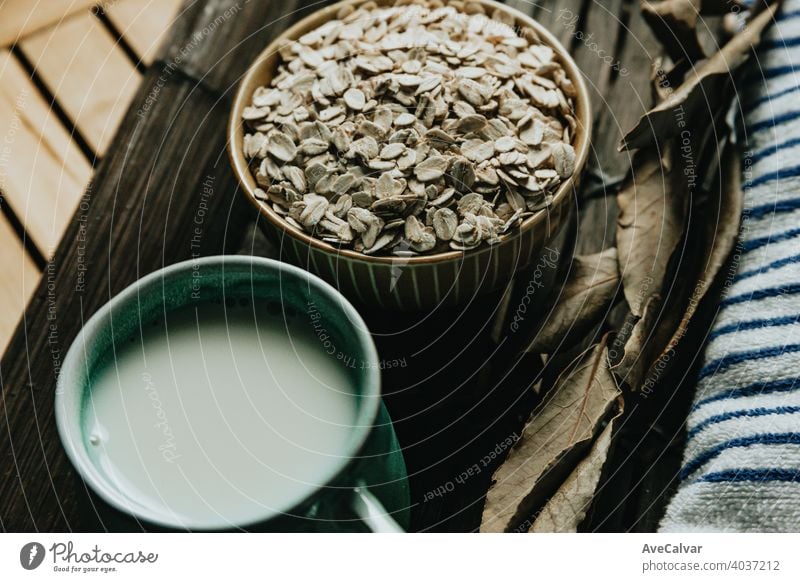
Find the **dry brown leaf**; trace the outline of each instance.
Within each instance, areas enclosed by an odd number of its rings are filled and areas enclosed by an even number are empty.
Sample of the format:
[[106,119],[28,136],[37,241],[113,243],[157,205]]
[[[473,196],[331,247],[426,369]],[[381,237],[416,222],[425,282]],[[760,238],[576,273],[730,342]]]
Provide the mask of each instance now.
[[671,92],[668,74],[663,67],[663,59],[660,57],[656,57],[651,64],[650,79],[651,83],[652,97],[654,103],[658,104],[666,100],[669,96]]
[[575,533],[584,520],[598,488],[606,461],[607,461],[618,422],[623,410],[623,399],[619,397],[619,408],[616,415],[611,419],[595,441],[587,456],[577,466],[539,513],[529,530],[529,533]]
[[669,261],[682,238],[684,231],[686,200],[685,192],[681,191],[686,182],[683,170],[673,159],[677,157],[678,147],[676,142],[670,142],[665,148],[663,160],[654,149],[643,150],[635,154],[631,172],[617,195],[619,210],[618,226],[616,234],[619,264],[625,297],[634,316],[641,317],[645,303],[653,294],[661,292]]
[[[617,347],[615,339],[610,350],[612,365],[611,369],[621,384],[625,383],[633,389],[637,389],[653,362],[653,356],[661,350],[667,341],[667,337],[661,338],[659,334],[658,321],[664,310],[664,306],[660,294],[654,294],[647,302],[640,318],[633,317],[626,321],[625,326],[631,326],[623,346]],[[619,362],[613,362],[618,356]]]
[[583,453],[594,438],[600,424],[608,415],[620,392],[608,367],[606,337],[602,342],[586,353],[572,369],[561,376],[544,402],[535,410],[523,431],[521,437],[510,451],[507,459],[495,472],[492,485],[487,494],[480,530],[486,532],[513,531],[526,521],[530,516],[559,485],[577,456]]
[[664,60],[660,57],[656,57],[651,64],[651,80],[654,106],[660,104],[670,97],[674,91],[674,87],[681,85],[686,73],[693,66],[685,61],[681,61],[669,67],[665,67]]
[[[719,146],[711,135],[711,140],[702,135],[699,141],[702,145],[693,149],[702,161],[703,174],[695,180],[703,185],[703,193],[692,197],[697,204],[691,214],[692,219],[674,253],[680,249],[691,248],[699,251],[681,255],[670,268],[674,271],[668,281],[662,282],[660,290],[664,300],[657,293],[650,296],[640,314],[630,313],[608,349],[612,370],[619,381],[634,389],[653,386],[676,361],[674,350],[687,332],[698,305],[711,289],[733,248],[738,233],[743,205],[740,161],[735,147],[730,144]],[[673,182],[672,191],[679,191]],[[708,134],[715,130],[709,127]]]
[[697,33],[697,23],[701,8],[701,0],[663,0],[654,3],[647,0],[642,0],[641,7],[643,17],[659,41],[664,47],[671,59],[675,62],[685,59],[691,62],[695,62],[705,57]]
[[690,71],[687,78],[668,98],[646,113],[635,126],[622,140],[620,150],[641,148],[657,141],[664,142],[684,131],[691,119],[701,110],[712,114],[722,106],[725,98],[725,86],[731,82],[733,72],[747,60],[754,46],[758,44],[763,30],[774,19],[774,15],[780,4],[780,0],[776,0],[769,7],[753,18],[741,32],[735,36],[719,51],[699,66]]
[[557,302],[544,323],[535,335],[527,349],[528,352],[543,353],[553,353],[568,336],[581,335],[597,323],[607,310],[616,295],[619,284],[617,249],[613,247],[599,253],[574,257],[568,279],[557,298]]
[[[718,279],[723,268],[735,245],[739,231],[743,209],[743,194],[741,180],[741,164],[740,153],[737,147],[729,141],[724,148],[721,155],[720,166],[721,175],[718,183],[711,193],[714,197],[710,203],[711,216],[703,216],[704,233],[700,247],[704,252],[700,265],[700,271],[693,285],[685,285],[685,293],[689,295],[687,305],[678,322],[666,346],[654,360],[653,365],[661,358],[666,362],[671,359],[669,355],[678,345],[686,333],[698,306]],[[656,372],[651,366],[649,377],[653,377]]]

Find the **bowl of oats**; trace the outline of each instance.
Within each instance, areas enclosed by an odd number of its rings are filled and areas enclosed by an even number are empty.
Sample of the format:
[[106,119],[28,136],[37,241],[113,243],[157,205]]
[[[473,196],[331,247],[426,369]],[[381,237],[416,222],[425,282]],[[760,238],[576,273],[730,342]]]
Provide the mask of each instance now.
[[264,216],[265,230],[280,246],[282,257],[325,278],[352,300],[370,306],[422,311],[443,304],[464,304],[479,294],[503,288],[516,272],[532,264],[563,227],[575,203],[574,191],[588,156],[591,119],[588,93],[578,68],[563,46],[541,25],[515,9],[487,0],[472,2],[346,0],[322,9],[288,29],[262,52],[243,77],[233,104],[228,131],[229,156],[243,191]]

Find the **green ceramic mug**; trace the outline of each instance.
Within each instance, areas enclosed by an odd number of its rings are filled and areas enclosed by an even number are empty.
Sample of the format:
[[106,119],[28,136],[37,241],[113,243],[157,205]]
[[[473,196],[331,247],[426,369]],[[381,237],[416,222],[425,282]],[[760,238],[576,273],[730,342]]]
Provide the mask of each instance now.
[[405,466],[390,418],[380,399],[380,366],[374,343],[361,317],[347,300],[321,279],[296,267],[268,259],[240,256],[219,256],[180,263],[148,275],[113,298],[86,323],[65,357],[56,390],[56,422],[67,455],[90,489],[114,508],[160,528],[180,530],[330,531],[401,531],[408,528],[409,491]]

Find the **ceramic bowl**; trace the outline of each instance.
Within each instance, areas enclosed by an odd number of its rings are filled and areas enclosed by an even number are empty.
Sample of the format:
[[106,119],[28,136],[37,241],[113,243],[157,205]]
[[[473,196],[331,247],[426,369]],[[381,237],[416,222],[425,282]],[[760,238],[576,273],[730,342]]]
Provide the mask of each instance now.
[[[414,311],[431,309],[439,305],[462,305],[478,295],[504,287],[518,271],[537,261],[544,247],[554,239],[564,225],[575,204],[575,192],[589,153],[591,129],[591,111],[589,93],[577,65],[557,39],[539,23],[516,9],[488,0],[477,0],[489,13],[499,10],[511,16],[518,27],[532,29],[544,43],[552,48],[578,93],[575,99],[577,126],[573,144],[576,152],[576,168],[573,176],[562,184],[555,194],[551,205],[525,220],[520,227],[503,238],[502,242],[468,251],[452,251],[408,258],[371,256],[351,250],[339,248],[313,237],[289,224],[267,204],[255,197],[256,183],[243,152],[244,126],[241,115],[256,88],[269,84],[279,65],[278,47],[286,40],[295,40],[335,17],[342,6],[363,4],[366,0],[345,0],[322,9],[295,24],[275,39],[259,56],[244,75],[234,100],[228,127],[228,151],[234,172],[246,196],[265,219],[265,232],[280,246],[281,258],[312,271],[336,287],[352,301],[374,308],[388,308]],[[393,5],[393,0],[376,2],[380,5]]]

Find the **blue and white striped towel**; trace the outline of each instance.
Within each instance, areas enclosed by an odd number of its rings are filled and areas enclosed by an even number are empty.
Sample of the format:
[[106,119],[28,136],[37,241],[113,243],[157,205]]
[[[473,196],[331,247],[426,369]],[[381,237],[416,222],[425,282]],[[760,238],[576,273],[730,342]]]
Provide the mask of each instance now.
[[757,55],[739,88],[745,119],[739,135],[746,148],[744,171],[745,207],[736,277],[722,300],[720,312],[709,339],[694,404],[688,419],[688,440],[679,490],[670,503],[660,529],[664,532],[715,531],[800,532],[800,0],[785,0],[775,23],[765,34]]

